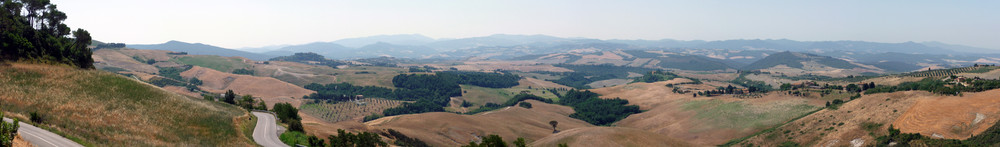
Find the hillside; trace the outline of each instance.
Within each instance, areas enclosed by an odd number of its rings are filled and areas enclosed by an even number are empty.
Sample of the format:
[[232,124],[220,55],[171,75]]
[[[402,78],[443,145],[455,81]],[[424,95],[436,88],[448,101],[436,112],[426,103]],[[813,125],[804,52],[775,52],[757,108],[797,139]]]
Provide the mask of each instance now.
[[96,70],[83,70],[60,66],[14,63],[4,63],[0,68],[0,98],[2,111],[9,116],[26,120],[29,113],[36,112],[42,115],[44,121],[40,126],[87,145],[100,146],[251,146],[255,145],[240,128],[247,127],[249,113],[234,106],[178,95],[144,83],[112,73]]
[[698,71],[711,71],[732,69],[729,65],[721,60],[710,58],[703,56],[661,51],[627,50],[609,51],[584,50],[576,50],[569,53],[559,53],[523,56],[512,58],[512,60],[532,61],[541,63],[558,64],[575,64],[594,65],[609,64],[619,66],[625,66],[651,68],[661,68]]
[[[732,139],[746,136],[803,115],[819,108],[807,99],[785,96],[775,93],[764,94],[762,98],[742,99],[727,95],[711,97],[699,96],[695,98],[690,93],[686,94],[671,93],[671,88],[663,85],[681,83],[691,81],[686,79],[674,79],[674,80],[651,83],[634,83],[626,85],[595,89],[591,90],[602,95],[601,98],[620,98],[628,100],[630,104],[639,106],[645,112],[632,115],[615,123],[615,126],[633,128],[676,138],[695,145],[702,146],[720,145]],[[696,91],[709,90],[715,88],[706,84],[685,84],[674,86],[682,89]]]
[[258,77],[247,75],[240,75],[221,72],[212,69],[195,66],[194,67],[181,73],[180,76],[188,79],[196,77],[205,83],[198,87],[205,91],[213,93],[224,93],[228,90],[232,90],[237,94],[244,95],[249,94],[261,98],[270,106],[275,103],[284,102],[291,102],[298,107],[298,100],[292,98],[301,98],[301,97],[315,92],[313,91],[269,77]]
[[243,57],[255,60],[266,60],[274,56],[259,54],[243,51],[224,48],[198,43],[189,43],[178,41],[170,41],[160,44],[138,45],[127,45],[128,48],[142,49],[165,50],[177,52],[185,52],[192,55],[213,55],[229,57]]
[[552,134],[552,127],[548,122],[554,120],[558,122],[557,130],[569,130],[575,128],[593,126],[586,122],[568,117],[568,115],[574,113],[572,108],[560,105],[548,104],[533,100],[527,100],[534,106],[530,109],[514,106],[474,115],[465,115],[443,112],[438,112],[392,116],[371,121],[364,124],[380,129],[393,129],[412,137],[422,140],[433,146],[455,146],[464,145],[478,137],[494,134],[499,135],[507,140],[512,140],[522,136],[529,142],[541,139]]
[[801,62],[815,62],[827,66],[835,68],[847,69],[857,68],[861,66],[854,65],[847,61],[830,57],[821,56],[810,54],[805,53],[785,52],[779,52],[781,53],[776,53],[750,64],[742,68],[742,69],[746,70],[763,69],[769,68],[780,65],[783,65],[794,68],[803,68],[804,66]]
[[560,144],[565,144],[569,146],[661,146],[678,147],[695,146],[680,139],[673,138],[663,135],[638,129],[622,127],[583,127],[581,128],[576,128],[560,132],[538,140],[539,141],[531,142],[529,146],[557,146]]

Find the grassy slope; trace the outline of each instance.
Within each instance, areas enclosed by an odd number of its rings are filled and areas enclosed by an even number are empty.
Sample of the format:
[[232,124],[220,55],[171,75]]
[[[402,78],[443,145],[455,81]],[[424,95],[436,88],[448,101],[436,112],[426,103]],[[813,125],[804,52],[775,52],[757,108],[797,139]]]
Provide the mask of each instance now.
[[23,64],[15,63],[9,66],[0,66],[0,106],[3,111],[19,115],[23,120],[29,112],[38,112],[44,115],[45,121],[43,127],[49,127],[65,136],[76,138],[80,141],[98,146],[250,146],[254,144],[239,128],[252,124],[242,122],[248,117],[246,112],[232,106],[185,97],[111,73],[95,70],[82,70],[58,66]]
[[202,66],[203,67],[209,68],[220,71],[229,73],[236,69],[242,69],[250,67],[250,65],[243,63],[242,59],[235,58],[231,58],[216,56],[182,56],[173,60],[182,64]]

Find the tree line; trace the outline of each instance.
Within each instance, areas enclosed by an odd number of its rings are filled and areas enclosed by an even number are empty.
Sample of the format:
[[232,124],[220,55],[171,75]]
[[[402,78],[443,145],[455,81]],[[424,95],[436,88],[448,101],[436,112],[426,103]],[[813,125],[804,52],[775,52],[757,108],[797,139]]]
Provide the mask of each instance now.
[[4,10],[0,10],[0,42],[0,61],[23,61],[53,64],[64,64],[86,69],[93,69],[92,51],[88,47],[91,43],[92,39],[88,31],[81,29],[73,31],[63,22],[67,17],[66,13],[58,10],[56,5],[51,3],[47,0],[2,0],[0,4]]
[[969,84],[971,86],[966,86],[962,84],[953,84],[948,82],[955,82],[951,80],[940,80],[932,78],[927,78],[916,82],[905,82],[895,86],[878,86],[867,90],[864,94],[889,93],[899,91],[921,90],[946,95],[959,95],[963,92],[978,92],[1000,88],[1000,80],[972,79],[968,79],[965,81],[961,81]]

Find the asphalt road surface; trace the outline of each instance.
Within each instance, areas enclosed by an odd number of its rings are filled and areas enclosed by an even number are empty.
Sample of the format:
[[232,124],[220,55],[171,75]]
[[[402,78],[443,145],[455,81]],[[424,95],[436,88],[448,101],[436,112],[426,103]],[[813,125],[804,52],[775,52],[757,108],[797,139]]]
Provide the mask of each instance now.
[[[19,125],[18,133],[24,140],[29,142],[33,145],[39,147],[83,147],[83,146],[73,141],[43,129],[27,124],[23,122],[20,122]],[[3,118],[3,121],[8,122],[14,122],[7,118]]]
[[289,147],[280,141],[279,136],[278,129],[284,129],[280,127],[276,124],[277,122],[275,116],[269,113],[259,112],[252,112],[258,119],[257,124],[255,128],[252,136],[255,141],[259,144],[265,147]]

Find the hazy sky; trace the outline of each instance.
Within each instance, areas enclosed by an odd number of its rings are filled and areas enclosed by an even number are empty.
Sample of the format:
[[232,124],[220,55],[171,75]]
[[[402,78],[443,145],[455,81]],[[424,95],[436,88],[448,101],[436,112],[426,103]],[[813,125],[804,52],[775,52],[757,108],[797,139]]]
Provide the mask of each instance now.
[[83,28],[91,32],[93,38],[103,41],[136,44],[152,44],[175,40],[204,43],[230,48],[252,47],[285,44],[297,44],[385,34],[421,34],[434,38],[455,38],[484,36],[494,34],[542,34],[563,37],[582,37],[602,39],[674,39],[682,40],[787,39],[808,41],[827,40],[857,40],[883,42],[932,41],[1000,49],[1000,1],[988,0],[946,1],[882,0],[878,1],[862,0],[812,1],[808,0],[770,1],[708,1],[704,0],[680,1],[653,0],[645,1],[612,0],[602,1],[576,0],[388,0],[338,1],[326,0],[52,0],[60,9],[68,14],[67,24],[74,28]]

